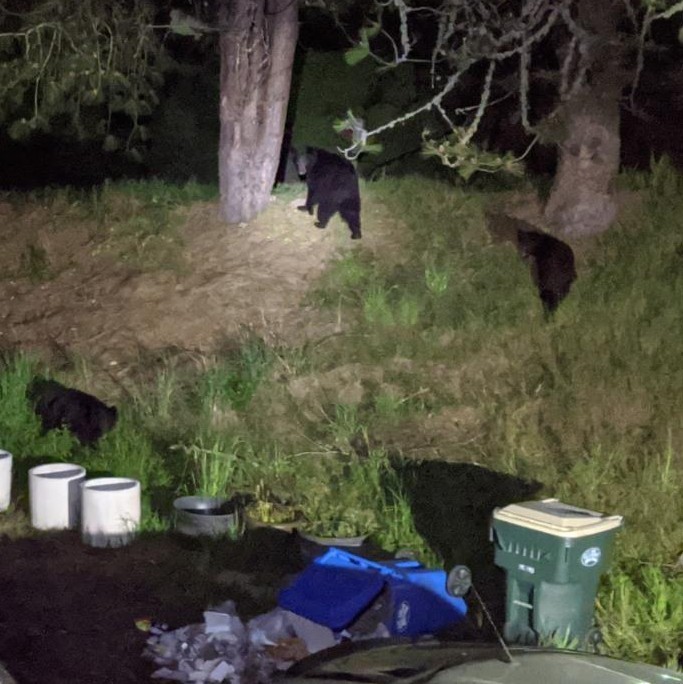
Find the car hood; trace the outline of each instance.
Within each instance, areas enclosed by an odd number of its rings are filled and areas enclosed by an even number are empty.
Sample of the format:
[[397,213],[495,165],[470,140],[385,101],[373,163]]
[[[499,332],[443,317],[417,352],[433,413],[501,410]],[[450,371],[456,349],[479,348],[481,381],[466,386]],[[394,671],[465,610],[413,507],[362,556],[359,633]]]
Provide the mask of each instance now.
[[593,654],[528,647],[508,647],[507,652],[498,644],[445,643],[433,640],[410,642],[391,640],[347,643],[313,655],[297,663],[285,673],[284,680],[289,684],[374,684],[683,684],[683,674],[650,665],[630,662]]

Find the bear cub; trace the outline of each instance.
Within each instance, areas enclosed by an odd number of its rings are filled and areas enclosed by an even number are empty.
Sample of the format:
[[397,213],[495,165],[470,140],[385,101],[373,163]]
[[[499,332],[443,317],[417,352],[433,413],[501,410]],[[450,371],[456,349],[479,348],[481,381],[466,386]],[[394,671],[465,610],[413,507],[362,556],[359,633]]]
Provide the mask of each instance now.
[[115,426],[117,419],[117,408],[108,406],[94,396],[75,389],[69,388],[54,380],[35,378],[27,388],[26,395],[33,405],[35,413],[41,418],[43,431],[64,427],[68,428],[83,445],[90,445],[95,443],[107,432]]
[[568,294],[572,284],[577,277],[573,251],[568,244],[548,234],[531,230],[517,229],[517,242],[518,250],[523,259],[531,264],[532,276],[545,310],[546,315],[552,314],[560,303]]
[[315,224],[318,228],[324,229],[334,214],[338,212],[351,230],[351,239],[361,239],[360,213],[361,205],[357,172],[350,161],[338,155],[321,149],[308,147],[305,155],[299,157],[299,174],[305,177],[307,188],[306,204],[297,208],[312,215],[317,204],[317,220]]

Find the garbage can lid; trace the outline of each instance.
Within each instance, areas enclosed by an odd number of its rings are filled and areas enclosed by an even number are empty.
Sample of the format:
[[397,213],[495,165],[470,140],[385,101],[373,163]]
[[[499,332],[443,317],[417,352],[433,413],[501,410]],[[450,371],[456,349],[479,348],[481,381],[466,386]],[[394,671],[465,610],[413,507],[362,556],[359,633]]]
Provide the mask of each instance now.
[[556,536],[575,538],[592,535],[611,530],[621,526],[624,517],[619,515],[607,516],[601,513],[563,503],[556,499],[551,498],[539,501],[534,501],[512,504],[502,508],[495,509],[493,515],[494,520],[501,520],[518,526],[532,529]]
[[339,631],[350,625],[378,597],[385,585],[384,577],[375,571],[321,565],[315,561],[299,574],[292,585],[280,591],[278,598],[279,606],[296,614],[328,627],[334,631]]

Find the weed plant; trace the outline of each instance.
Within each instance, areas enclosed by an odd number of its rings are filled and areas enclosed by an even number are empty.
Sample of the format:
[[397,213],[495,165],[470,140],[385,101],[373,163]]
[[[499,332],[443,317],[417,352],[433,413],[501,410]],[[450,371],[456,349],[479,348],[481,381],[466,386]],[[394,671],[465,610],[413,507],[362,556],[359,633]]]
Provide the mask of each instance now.
[[29,244],[21,255],[20,261],[19,276],[28,278],[31,283],[40,283],[51,279],[53,275],[47,252],[41,245]]

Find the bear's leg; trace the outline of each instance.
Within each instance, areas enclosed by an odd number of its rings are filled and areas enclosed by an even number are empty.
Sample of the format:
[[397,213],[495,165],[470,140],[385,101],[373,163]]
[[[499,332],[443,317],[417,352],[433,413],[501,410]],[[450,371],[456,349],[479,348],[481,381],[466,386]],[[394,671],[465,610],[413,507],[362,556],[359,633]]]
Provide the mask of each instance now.
[[309,186],[307,194],[306,203],[297,208],[301,211],[308,211],[309,215],[313,215],[315,205],[319,203],[316,195]]
[[339,212],[351,231],[351,239],[361,239],[360,208],[356,201],[346,201],[341,204]]
[[540,297],[543,303],[546,315],[551,315],[555,311],[559,304],[561,298],[554,292],[548,289],[545,289],[540,291]]
[[321,202],[318,206],[317,216],[317,220],[315,223],[316,227],[322,229],[326,228],[329,221],[336,211],[336,207],[335,206],[325,202]]

